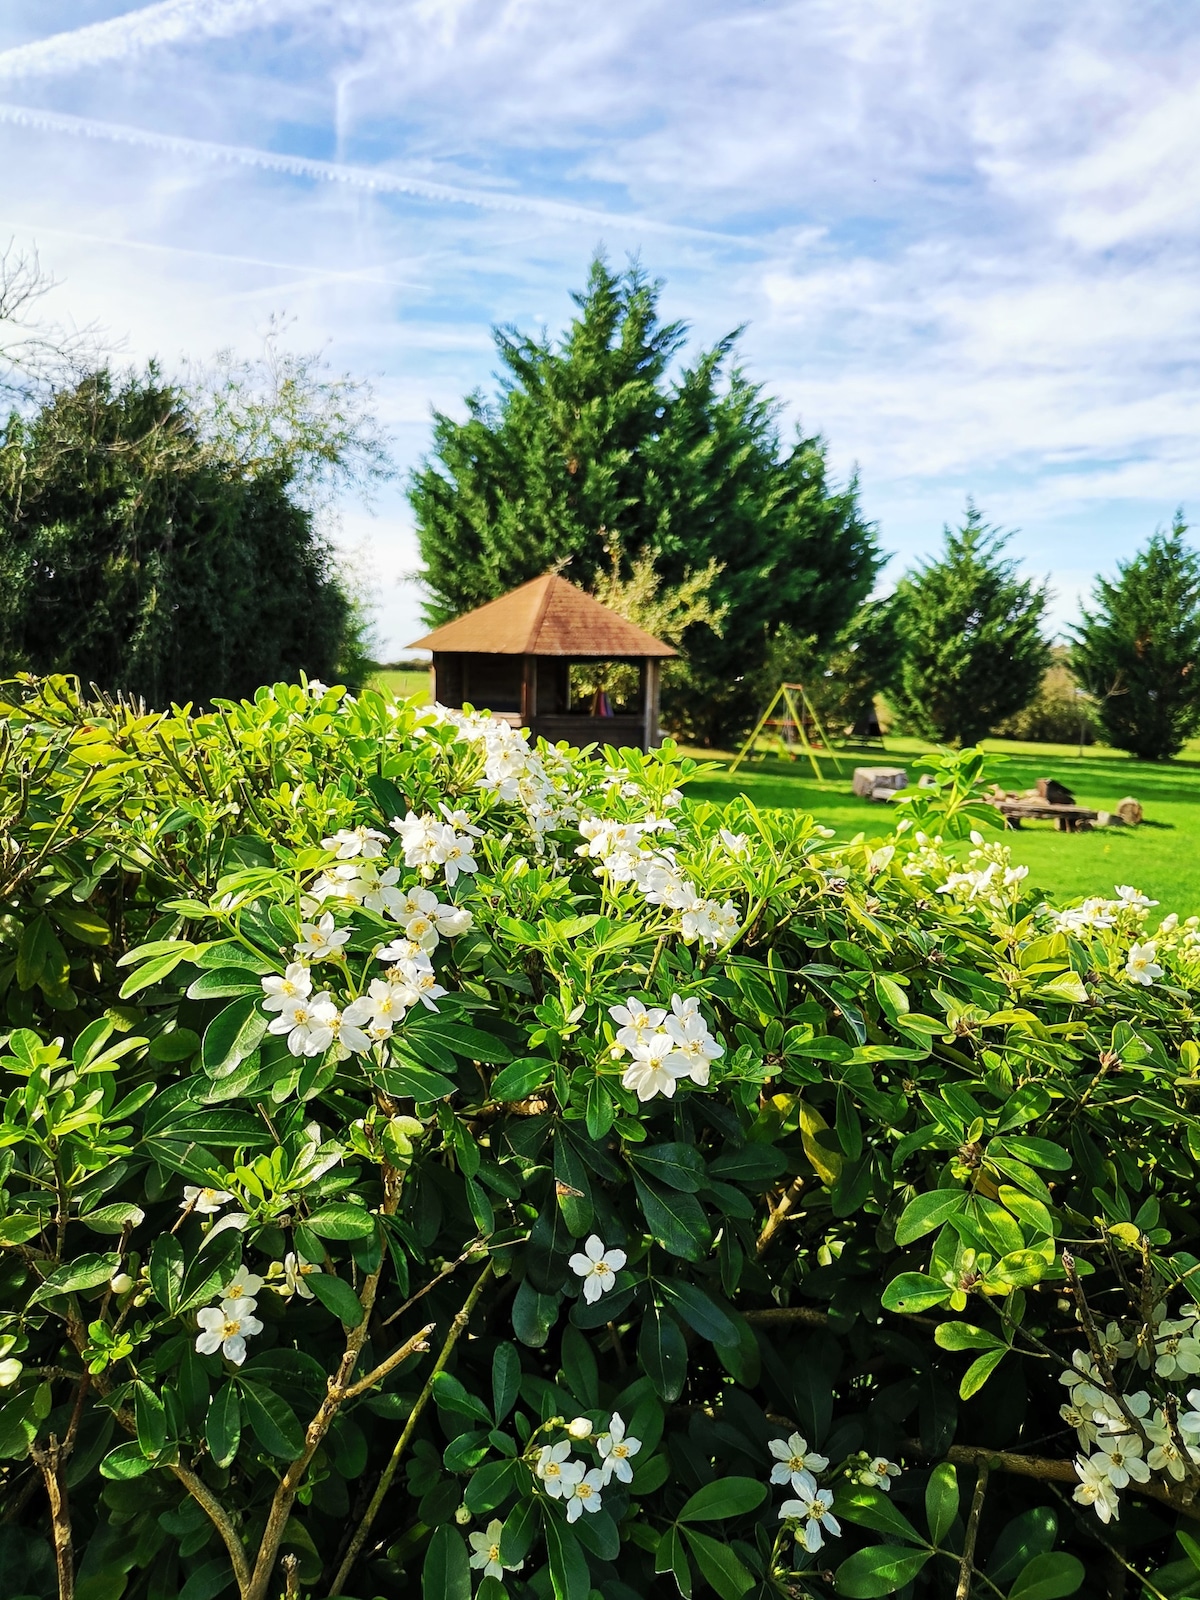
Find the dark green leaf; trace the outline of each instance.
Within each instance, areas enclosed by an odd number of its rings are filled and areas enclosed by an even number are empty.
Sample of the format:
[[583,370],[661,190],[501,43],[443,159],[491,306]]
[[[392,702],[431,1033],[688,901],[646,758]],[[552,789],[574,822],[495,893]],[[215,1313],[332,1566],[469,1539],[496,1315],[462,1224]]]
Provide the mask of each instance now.
[[895,1506],[889,1496],[876,1489],[846,1485],[837,1494],[834,1507],[835,1516],[917,1545],[924,1542],[913,1526]]
[[900,1274],[889,1283],[883,1294],[881,1302],[885,1309],[913,1313],[919,1312],[948,1301],[952,1292],[949,1286],[925,1274],[909,1272]]
[[553,1071],[553,1063],[535,1057],[512,1062],[503,1068],[492,1081],[490,1088],[490,1098],[499,1101],[515,1101],[525,1099],[548,1080]]
[[219,1467],[228,1467],[237,1455],[241,1434],[241,1409],[236,1387],[228,1381],[214,1396],[209,1406],[205,1424],[205,1437],[213,1461]]
[[519,1353],[513,1344],[505,1342],[498,1344],[493,1354],[492,1369],[493,1409],[497,1424],[502,1423],[514,1405],[518,1393],[521,1375],[521,1365]]
[[1009,1590],[1009,1600],[1059,1600],[1076,1592],[1082,1583],[1085,1573],[1083,1565],[1075,1556],[1066,1552],[1058,1551],[1036,1555],[1023,1568]]
[[684,1321],[704,1338],[715,1344],[737,1345],[739,1337],[738,1328],[729,1316],[699,1287],[682,1279],[660,1279],[659,1288],[665,1300],[677,1310]]
[[694,1529],[683,1529],[683,1535],[703,1578],[722,1600],[740,1600],[754,1585],[756,1580],[728,1545]]
[[693,1194],[654,1188],[634,1173],[634,1182],[637,1195],[648,1229],[657,1242],[670,1253],[686,1261],[699,1262],[705,1258],[711,1245],[711,1232],[702,1207]]
[[932,1543],[942,1545],[958,1514],[960,1496],[955,1467],[950,1463],[944,1462],[937,1465],[930,1474],[925,1493],[925,1507]]
[[555,1600],[589,1600],[591,1585],[588,1563],[571,1528],[548,1508],[545,1514],[545,1535],[552,1586]]
[[320,1238],[344,1241],[368,1238],[374,1234],[376,1229],[376,1218],[363,1207],[349,1202],[335,1202],[325,1205],[306,1219],[308,1228]]
[[202,1068],[211,1079],[230,1075],[258,1047],[267,1031],[269,1017],[260,1008],[258,997],[251,995],[235,1001],[218,1014],[208,1026],[202,1038],[200,1057]]
[[291,1408],[271,1390],[242,1378],[238,1381],[245,1417],[260,1445],[272,1455],[288,1461],[298,1458],[304,1446],[303,1430]]
[[676,1520],[681,1523],[716,1521],[744,1514],[757,1508],[768,1495],[765,1485],[751,1478],[734,1476],[720,1478],[696,1491],[685,1503]]
[[885,1545],[865,1548],[855,1553],[837,1569],[834,1584],[836,1591],[852,1600],[870,1600],[893,1593],[913,1580],[934,1553],[929,1550],[906,1552],[894,1546]]
[[467,1548],[461,1536],[452,1525],[443,1525],[434,1531],[428,1546],[422,1570],[422,1600],[471,1600],[471,1578]]
[[305,1280],[307,1286],[321,1303],[348,1327],[357,1327],[364,1317],[361,1303],[349,1284],[333,1274],[323,1272],[310,1274]]
[[435,1403],[441,1408],[472,1419],[491,1427],[493,1419],[484,1403],[468,1392],[460,1380],[445,1372],[440,1372],[432,1379],[432,1390]]
[[[520,1487],[523,1470],[519,1462],[510,1459],[485,1463],[474,1472],[466,1488],[463,1498],[469,1510],[477,1515],[493,1511],[502,1505]],[[528,1483],[527,1472],[524,1481]]]
[[84,1254],[54,1270],[29,1298],[28,1305],[40,1304],[56,1295],[83,1292],[107,1283],[119,1267],[119,1255],[114,1254]]
[[697,1193],[704,1182],[704,1160],[694,1146],[676,1143],[636,1147],[629,1152],[629,1159],[646,1177],[673,1189],[688,1193]]
[[903,1248],[925,1234],[943,1225],[950,1217],[965,1212],[968,1202],[968,1196],[965,1190],[943,1190],[939,1189],[919,1195],[905,1209],[896,1228],[896,1243]]
[[638,1343],[638,1356],[642,1367],[659,1395],[668,1402],[674,1402],[682,1392],[687,1366],[687,1345],[681,1329],[671,1314],[663,1309],[650,1306],[643,1317]]

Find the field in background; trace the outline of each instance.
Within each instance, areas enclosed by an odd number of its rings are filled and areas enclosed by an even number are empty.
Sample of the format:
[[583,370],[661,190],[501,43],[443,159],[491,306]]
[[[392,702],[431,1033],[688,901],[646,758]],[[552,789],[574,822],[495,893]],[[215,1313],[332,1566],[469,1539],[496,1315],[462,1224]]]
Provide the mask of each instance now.
[[[1072,791],[1078,802],[1096,810],[1112,810],[1122,797],[1132,795],[1144,805],[1147,821],[1137,828],[1105,828],[1082,834],[1059,834],[1051,823],[1027,823],[1005,835],[1016,862],[1030,866],[1031,879],[1057,898],[1111,893],[1116,884],[1133,884],[1181,915],[1200,913],[1200,743],[1192,743],[1177,760],[1163,764],[1138,761],[1102,746],[1088,747],[1080,758],[1076,747],[988,740],[989,775],[1008,790],[1029,788],[1041,777],[1055,777]],[[907,765],[911,780],[919,776],[915,762],[928,746],[918,739],[888,737],[885,752],[877,746],[838,753],[845,775],[839,779],[827,757],[820,760],[826,778],[818,783],[808,764],[771,757],[744,763],[732,777],[720,770],[687,786],[690,797],[725,801],[744,791],[758,805],[802,808],[816,815],[844,839],[864,830],[869,836],[887,831],[888,815],[884,806],[856,799],[848,790],[854,765]],[[716,759],[724,769],[733,757],[689,750],[698,759]]]
[[[1009,790],[1029,788],[1041,777],[1054,777],[1071,789],[1079,803],[1097,810],[1112,810],[1128,794],[1142,802],[1148,820],[1137,828],[1106,828],[1083,834],[1059,834],[1050,823],[1028,823],[1006,834],[1016,862],[1029,865],[1033,881],[1057,898],[1111,893],[1117,884],[1131,883],[1181,915],[1200,914],[1200,741],[1193,742],[1176,761],[1161,764],[1138,761],[1103,746],[1078,747],[988,740],[989,775]],[[724,802],[744,792],[758,805],[807,809],[846,839],[863,830],[870,836],[888,831],[889,814],[885,807],[860,800],[850,793],[851,773],[855,765],[903,765],[917,778],[916,760],[929,745],[915,738],[887,737],[883,751],[876,745],[837,752],[843,771],[840,779],[828,757],[819,757],[824,777],[818,781],[806,759],[790,762],[773,755],[745,762],[731,778],[726,772],[732,753],[687,750],[695,759],[716,764],[717,770],[688,785],[688,797]],[[424,668],[380,672],[371,685],[391,694],[428,702],[430,674]]]

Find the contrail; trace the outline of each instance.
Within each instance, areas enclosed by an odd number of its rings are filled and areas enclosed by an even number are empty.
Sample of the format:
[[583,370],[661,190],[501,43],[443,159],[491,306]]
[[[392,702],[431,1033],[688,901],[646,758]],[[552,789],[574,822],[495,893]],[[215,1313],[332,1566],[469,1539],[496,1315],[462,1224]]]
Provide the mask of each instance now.
[[0,52],[0,83],[60,73],[119,62],[150,49],[179,42],[228,37],[252,27],[267,25],[296,12],[313,9],[324,0],[162,0],[155,4],[97,23],[57,34]]
[[645,231],[715,240],[727,245],[742,242],[733,235],[664,222],[638,215],[623,215],[537,197],[447,184],[392,172],[173,135],[57,112],[0,102],[0,122],[162,151],[169,154],[273,172],[314,181],[337,183],[373,192],[405,194],[430,201],[469,206],[487,210],[538,215],[554,221],[610,227],[635,227]]

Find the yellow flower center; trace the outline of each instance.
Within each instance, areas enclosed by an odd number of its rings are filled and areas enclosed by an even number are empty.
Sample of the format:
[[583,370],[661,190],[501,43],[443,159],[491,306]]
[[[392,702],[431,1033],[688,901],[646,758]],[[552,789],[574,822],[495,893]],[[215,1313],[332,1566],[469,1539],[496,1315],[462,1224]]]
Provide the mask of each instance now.
[[543,1477],[548,1478],[560,1476],[561,1470],[558,1463],[552,1461],[547,1464],[543,1470]]
[[576,1489],[577,1498],[584,1499],[590,1498],[594,1491],[592,1487],[585,1482],[581,1482]]
[[240,1330],[240,1321],[233,1319],[224,1321],[222,1329],[222,1338],[229,1338],[237,1335]]
[[500,1545],[497,1543],[489,1546],[488,1553],[488,1560],[492,1563],[499,1563],[500,1555]]
[[613,1445],[610,1453],[612,1457],[619,1459],[625,1459],[629,1453],[628,1445],[624,1443],[618,1443]]

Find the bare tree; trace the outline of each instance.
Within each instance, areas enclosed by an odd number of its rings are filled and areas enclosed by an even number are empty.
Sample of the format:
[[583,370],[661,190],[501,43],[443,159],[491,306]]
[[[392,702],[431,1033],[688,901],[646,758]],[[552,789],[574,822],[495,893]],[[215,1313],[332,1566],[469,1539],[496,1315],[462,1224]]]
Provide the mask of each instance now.
[[20,250],[12,239],[0,253],[0,398],[16,401],[35,399],[57,384],[74,379],[104,360],[105,347],[97,324],[81,327],[48,319],[41,314],[41,303],[59,283],[43,266],[36,249]]

